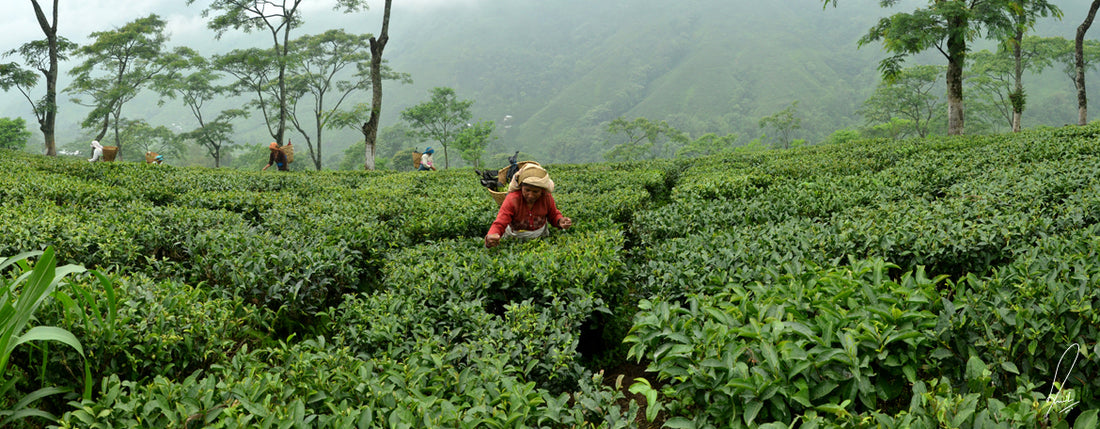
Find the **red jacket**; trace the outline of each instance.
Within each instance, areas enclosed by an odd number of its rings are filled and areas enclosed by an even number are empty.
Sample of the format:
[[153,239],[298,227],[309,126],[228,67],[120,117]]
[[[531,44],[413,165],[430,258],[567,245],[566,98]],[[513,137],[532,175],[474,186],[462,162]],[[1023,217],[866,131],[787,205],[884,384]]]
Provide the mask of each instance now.
[[523,200],[522,192],[517,190],[507,194],[490,229],[488,234],[503,234],[506,227],[510,225],[514,231],[523,230],[538,230],[548,222],[555,227],[560,227],[559,220],[563,217],[557,206],[550,192],[544,192],[543,196],[529,208]]

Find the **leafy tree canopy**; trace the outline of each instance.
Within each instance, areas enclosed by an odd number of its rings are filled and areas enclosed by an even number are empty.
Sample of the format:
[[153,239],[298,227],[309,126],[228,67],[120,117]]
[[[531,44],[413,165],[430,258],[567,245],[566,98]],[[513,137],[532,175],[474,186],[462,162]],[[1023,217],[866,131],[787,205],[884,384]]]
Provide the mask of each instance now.
[[417,137],[437,141],[444,149],[445,168],[449,168],[449,162],[447,152],[448,147],[461,129],[466,127],[472,115],[471,110],[473,100],[458,100],[453,88],[437,87],[432,90],[432,96],[430,100],[410,107],[401,112],[401,118],[408,123]]

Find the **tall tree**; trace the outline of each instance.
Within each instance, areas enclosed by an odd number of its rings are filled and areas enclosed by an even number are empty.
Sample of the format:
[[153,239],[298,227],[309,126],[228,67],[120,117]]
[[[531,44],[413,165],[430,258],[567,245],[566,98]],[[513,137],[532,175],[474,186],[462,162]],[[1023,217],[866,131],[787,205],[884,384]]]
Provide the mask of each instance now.
[[613,135],[622,134],[626,140],[614,146],[603,156],[610,161],[633,161],[668,157],[672,154],[681,146],[687,142],[688,138],[684,133],[672,127],[665,121],[652,121],[643,117],[636,118],[631,122],[620,116],[607,124],[607,132]]
[[[23,68],[17,63],[0,64],[0,90],[8,91],[13,87],[17,88],[24,97],[29,101],[36,116],[41,124],[43,120],[42,114],[46,112],[44,102],[37,102],[31,98],[30,93],[31,88],[37,85],[38,77],[34,72]],[[22,46],[25,49],[34,42]],[[7,56],[16,51],[8,51]],[[48,145],[47,146],[47,152],[49,152]]]
[[[1063,66],[1062,70],[1072,86],[1076,91],[1077,85],[1077,73],[1078,61],[1076,45],[1075,41],[1059,37],[1051,37],[1049,38],[1042,38],[1043,42],[1051,46],[1053,61]],[[1081,54],[1082,60],[1080,64],[1082,71],[1087,72],[1095,70],[1100,63],[1100,41],[1094,40],[1084,40],[1081,49]]]
[[67,60],[67,53],[75,48],[74,44],[63,38],[58,36],[58,0],[53,0],[51,13],[49,18],[37,0],[31,0],[37,21],[45,36],[44,44],[40,42],[33,42],[23,45],[20,51],[28,65],[41,73],[45,79],[46,85],[46,95],[41,101],[35,101],[27,95],[27,91],[23,91],[24,87],[19,88],[30,102],[44,137],[45,152],[47,156],[57,156],[55,135],[57,108],[57,80],[59,71],[58,66],[59,60]]
[[[372,99],[366,121],[361,124],[360,129],[364,136],[365,150],[364,169],[369,170],[374,170],[376,147],[382,104],[382,82],[383,76],[382,67],[384,50],[389,40],[388,30],[392,6],[392,0],[385,0],[384,5],[382,27],[378,35],[369,39],[371,58],[370,62],[372,95]],[[367,0],[337,0],[337,8],[343,8],[346,13],[368,9]],[[405,82],[410,81],[406,75],[401,80]],[[359,106],[357,110],[366,110],[364,106]]]
[[1093,0],[1088,13],[1085,19],[1077,29],[1075,39],[1075,56],[1076,60],[1075,65],[1076,77],[1075,81],[1078,97],[1078,125],[1085,125],[1088,123],[1087,118],[1087,99],[1085,81],[1085,58],[1084,47],[1085,43],[1084,38],[1088,30],[1091,26],[1100,5],[1100,0]]
[[1025,107],[1026,95],[1021,76],[1025,70],[1037,74],[1054,65],[1054,61],[1061,50],[1060,45],[1069,47],[1068,40],[1061,39],[1065,44],[1058,43],[1058,38],[1046,38],[1034,36],[1026,36],[1018,42],[1014,41],[1007,46],[1003,45],[995,53],[984,50],[971,54],[971,63],[966,81],[971,88],[1005,119],[1007,126],[1017,133],[1022,126],[1022,113]]
[[212,64],[215,69],[228,73],[236,78],[232,84],[226,87],[232,95],[250,94],[254,97],[247,103],[248,107],[258,110],[264,118],[269,135],[276,141],[281,141],[285,128],[285,121],[280,121],[280,115],[286,105],[277,101],[286,94],[280,90],[286,86],[278,84],[280,71],[279,60],[272,50],[258,48],[235,49],[227,53],[213,56]]
[[795,100],[787,108],[759,120],[759,128],[771,128],[776,130],[780,139],[780,143],[784,149],[789,149],[794,131],[801,128],[801,119],[797,114],[797,108],[799,101]]
[[207,152],[215,161],[215,168],[220,167],[224,154],[225,149],[233,139],[234,135],[233,123],[236,119],[248,116],[248,112],[241,109],[229,109],[221,111],[213,120],[201,122],[199,127],[179,135],[181,139],[195,141],[205,148]]
[[469,100],[458,100],[453,89],[446,87],[437,87],[432,90],[432,96],[430,100],[410,107],[401,112],[401,118],[407,122],[417,136],[438,141],[444,150],[445,168],[449,168],[448,147],[460,130],[466,127],[472,116],[470,109],[474,101]]
[[[887,133],[896,138],[912,135],[924,137],[929,134],[931,121],[943,106],[944,87],[940,78],[946,67],[933,65],[918,65],[903,69],[897,73],[894,79],[884,79],[879,83],[874,92],[863,104],[859,111],[863,117],[867,126],[873,127],[887,124],[886,129],[898,132]],[[903,122],[893,120],[900,118]]]
[[[67,60],[69,53],[76,49],[77,44],[58,36],[55,41],[45,40],[31,41],[16,49],[6,52],[4,56],[19,55],[28,69],[17,63],[0,64],[0,88],[6,91],[15,86],[29,103],[45,139],[47,155],[56,155],[55,128],[57,107],[56,100],[57,60]],[[36,99],[31,96],[32,89],[39,84],[39,73],[47,81],[47,95],[40,99]]]
[[[141,89],[169,65],[162,57],[162,51],[167,38],[165,31],[166,22],[154,13],[131,22],[116,30],[91,33],[92,44],[78,48],[76,54],[86,59],[69,72],[75,79],[65,91],[92,97],[90,104],[85,104],[93,108],[81,125],[86,128],[99,130],[95,138],[101,142],[113,123],[115,144],[121,153],[120,123],[123,105],[137,96]],[[79,103],[84,104],[80,99],[73,99]]]
[[[369,35],[353,35],[337,28],[318,35],[307,35],[294,40],[292,52],[294,68],[288,84],[288,91],[293,101],[290,110],[290,122],[306,141],[310,158],[318,171],[322,169],[323,141],[323,129],[334,127],[336,116],[341,112],[340,108],[352,93],[366,89],[370,84],[370,71],[366,64],[369,59]],[[308,103],[310,123],[304,121],[297,108],[303,103]],[[355,68],[356,72],[347,79],[341,79],[349,68]],[[306,130],[312,124],[313,130]],[[326,99],[331,94],[332,100]]]
[[1026,94],[1022,89],[1015,86],[1015,68],[1012,53],[1002,48],[996,53],[984,50],[970,54],[971,64],[968,68],[966,81],[968,94],[975,97],[968,98],[972,113],[975,105],[972,101],[977,98],[979,102],[989,107],[998,117],[996,122],[1011,129],[1017,124],[1016,111],[1023,111],[1023,104],[1026,99]]
[[1029,55],[1024,51],[1023,44],[1024,35],[1033,29],[1038,17],[1054,16],[1060,19],[1062,15],[1061,9],[1044,0],[1015,0],[1008,3],[1008,10],[1012,25],[1008,30],[1007,34],[1002,35],[1004,42],[1003,46],[1012,51],[1013,65],[1013,81],[1014,87],[1010,96],[1012,111],[1012,132],[1020,132],[1022,124],[1022,113],[1025,107],[1026,101],[1023,84],[1023,74]]
[[490,141],[495,138],[492,135],[495,129],[495,123],[492,121],[478,121],[459,131],[455,138],[454,145],[459,151],[462,158],[468,163],[472,165],[476,168],[481,168],[481,159]]
[[131,155],[140,156],[149,151],[154,151],[161,155],[166,155],[173,158],[177,157],[183,152],[176,134],[164,126],[152,126],[143,120],[133,120],[123,119],[121,126],[121,138],[126,147],[130,148]]
[[[383,60],[383,52],[389,40],[388,30],[392,6],[392,0],[385,0],[384,4],[383,19],[381,30],[377,37],[370,37],[371,64],[372,99],[369,118],[364,122],[360,128],[364,136],[365,148],[365,155],[364,168],[369,171],[374,169],[376,145],[382,106],[382,74],[381,67]],[[343,7],[349,12],[366,8],[366,0],[337,0],[338,7]],[[407,77],[403,81],[409,81]]]
[[[289,113],[287,93],[287,73],[291,44],[290,37],[291,31],[303,23],[298,9],[303,0],[213,0],[202,12],[202,16],[207,17],[213,13],[214,17],[208,24],[208,28],[216,31],[216,38],[220,38],[229,29],[241,30],[247,33],[266,29],[272,37],[272,47],[270,52],[273,57],[271,63],[275,72],[272,91],[274,97],[271,101],[274,111],[265,115],[275,142],[283,143]],[[186,0],[187,6],[192,4],[197,0]]]
[[683,159],[714,155],[733,152],[735,148],[735,144],[738,138],[738,134],[729,134],[722,136],[712,133],[707,133],[694,140],[677,150],[675,156],[678,159]]
[[174,61],[171,65],[172,72],[161,75],[156,79],[154,87],[162,97],[171,99],[180,98],[196,120],[198,125],[195,129],[181,134],[182,139],[193,140],[205,148],[214,161],[215,168],[220,167],[224,148],[231,140],[233,133],[233,120],[248,116],[247,111],[242,109],[228,109],[222,111],[212,119],[207,111],[207,102],[223,99],[226,94],[231,92],[228,87],[217,85],[222,76],[214,70],[212,63],[193,50],[186,48],[177,48],[174,54]]
[[[907,57],[935,47],[947,60],[946,81],[948,93],[948,135],[959,135],[964,133],[963,75],[969,43],[980,35],[982,30],[1006,33],[1013,25],[1008,12],[1012,0],[928,0],[928,7],[918,9],[910,13],[898,13],[882,19],[858,41],[859,46],[881,40],[885,49],[895,55],[881,60],[880,70],[887,79],[891,79],[902,69],[901,65]],[[902,0],[880,0],[880,7],[893,7]],[[839,0],[823,0],[825,5],[836,5]]]

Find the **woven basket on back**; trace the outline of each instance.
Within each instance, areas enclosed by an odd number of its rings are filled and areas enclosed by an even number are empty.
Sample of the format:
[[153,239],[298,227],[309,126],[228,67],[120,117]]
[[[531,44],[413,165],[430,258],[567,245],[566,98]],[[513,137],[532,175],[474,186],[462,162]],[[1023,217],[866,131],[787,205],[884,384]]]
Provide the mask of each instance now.
[[[509,167],[504,167],[498,171],[498,182],[504,184],[506,191],[504,192],[499,192],[491,190],[488,190],[491,196],[497,204],[498,206],[503,204],[503,202],[507,195],[507,188],[509,185],[507,174]],[[521,170],[525,165],[530,164],[541,165],[537,162],[533,161],[524,161],[516,163]]]
[[145,159],[146,163],[153,163],[158,155],[156,152],[154,152],[150,151],[145,154]]
[[507,192],[499,192],[491,190],[488,190],[491,196],[498,206],[502,205],[507,195]]
[[118,146],[105,146],[102,148],[103,154],[103,161],[108,162],[113,162],[115,159],[118,152]]
[[292,144],[288,143],[280,148],[283,152],[286,157],[288,163],[294,163],[294,148]]
[[422,153],[420,152],[414,151],[412,154],[413,166],[414,170],[419,169],[420,166]]

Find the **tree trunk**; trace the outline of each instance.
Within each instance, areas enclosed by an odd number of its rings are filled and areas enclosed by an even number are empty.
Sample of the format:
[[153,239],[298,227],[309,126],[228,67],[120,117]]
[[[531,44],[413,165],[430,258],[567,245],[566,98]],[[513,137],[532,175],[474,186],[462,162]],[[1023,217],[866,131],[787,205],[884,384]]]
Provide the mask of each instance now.
[[948,21],[948,30],[949,34],[947,43],[948,51],[948,68],[946,74],[946,81],[948,89],[948,135],[962,135],[964,131],[963,86],[963,70],[965,63],[966,42],[963,32],[966,23],[963,17],[950,17]]
[[365,156],[364,169],[369,170],[375,170],[375,148],[380,118],[382,95],[382,78],[381,67],[383,51],[388,41],[388,29],[392,0],[385,0],[382,30],[378,38],[370,37],[371,61],[372,99],[371,111],[369,119],[362,127],[365,144]]
[[57,92],[58,60],[58,43],[57,34],[58,0],[53,0],[52,25],[48,20],[37,0],[30,0],[35,11],[37,20],[47,39],[49,52],[49,68],[45,76],[47,89],[43,107],[45,111],[44,119],[39,124],[44,137],[45,151],[46,156],[57,156],[55,135],[57,106],[56,102]]
[[1086,18],[1083,22],[1077,29],[1075,40],[1075,82],[1078,95],[1078,125],[1087,125],[1087,101],[1085,81],[1084,59],[1083,50],[1084,37],[1091,25],[1100,6],[1100,0],[1093,0]]
[[1022,113],[1024,109],[1023,76],[1022,53],[1022,42],[1023,32],[1018,29],[1013,39],[1014,47],[1013,51],[1015,63],[1014,77],[1015,83],[1015,98],[1012,102],[1013,113],[1012,118],[1012,131],[1016,133],[1020,132],[1022,128]]
[[110,117],[107,113],[104,117],[103,124],[101,127],[94,140],[102,142],[106,135],[109,129]]
[[288,113],[287,100],[286,78],[287,60],[289,49],[289,34],[291,27],[290,22],[290,17],[288,17],[283,36],[283,42],[281,48],[276,42],[276,50],[282,49],[278,56],[279,61],[278,84],[278,96],[279,111],[278,122],[274,139],[280,145],[285,145],[284,140]]

